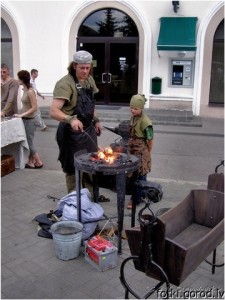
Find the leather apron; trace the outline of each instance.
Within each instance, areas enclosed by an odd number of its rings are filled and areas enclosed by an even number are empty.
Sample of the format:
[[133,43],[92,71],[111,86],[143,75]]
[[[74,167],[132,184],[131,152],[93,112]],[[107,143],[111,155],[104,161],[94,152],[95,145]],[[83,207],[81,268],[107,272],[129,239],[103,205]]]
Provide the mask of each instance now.
[[82,88],[77,82],[76,85],[78,94],[76,106],[72,115],[77,115],[77,119],[79,119],[83,124],[83,128],[85,132],[77,131],[72,130],[71,124],[59,123],[56,135],[56,139],[59,147],[59,155],[58,159],[61,163],[62,168],[64,173],[71,174],[75,174],[74,159],[74,154],[78,151],[85,149],[89,152],[97,152],[97,136],[95,128],[92,121],[94,114],[95,103],[93,91],[92,89]]

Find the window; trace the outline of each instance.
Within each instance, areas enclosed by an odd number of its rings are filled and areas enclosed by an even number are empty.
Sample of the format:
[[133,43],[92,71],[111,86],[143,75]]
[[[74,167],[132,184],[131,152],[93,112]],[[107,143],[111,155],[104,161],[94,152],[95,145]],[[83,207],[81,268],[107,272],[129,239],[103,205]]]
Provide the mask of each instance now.
[[215,104],[224,105],[224,19],[219,25],[216,31],[214,36],[213,47],[212,59],[211,70],[210,94],[209,97],[209,104]]
[[5,21],[1,18],[1,62],[6,64],[9,66],[10,72],[11,77],[13,73],[13,63],[12,44],[12,39],[10,30],[8,26]]
[[84,21],[80,27],[78,34],[79,37],[86,36],[84,37],[100,36],[105,37],[103,36],[124,37],[138,37],[138,31],[136,26],[132,19],[127,15],[123,12],[112,8],[108,8],[99,10],[89,15]]

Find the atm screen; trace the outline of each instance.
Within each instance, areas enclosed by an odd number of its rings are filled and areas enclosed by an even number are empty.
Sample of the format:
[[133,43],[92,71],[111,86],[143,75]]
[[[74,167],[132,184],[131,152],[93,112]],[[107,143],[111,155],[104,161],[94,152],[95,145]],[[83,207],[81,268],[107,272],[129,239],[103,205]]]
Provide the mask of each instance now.
[[178,66],[174,65],[173,67],[172,74],[172,85],[182,85],[183,83],[183,66]]

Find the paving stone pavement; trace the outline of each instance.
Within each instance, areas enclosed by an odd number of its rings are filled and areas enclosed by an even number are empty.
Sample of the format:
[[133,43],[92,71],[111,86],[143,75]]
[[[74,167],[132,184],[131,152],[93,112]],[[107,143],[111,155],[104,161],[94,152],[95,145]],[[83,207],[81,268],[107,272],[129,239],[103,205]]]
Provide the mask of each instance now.
[[[66,195],[64,176],[61,171],[35,170],[24,169],[16,171],[2,178],[2,228],[1,232],[2,246],[1,250],[2,256],[2,279],[1,283],[2,299],[124,299],[124,289],[120,283],[119,272],[121,263],[129,254],[129,249],[126,240],[123,240],[123,252],[118,257],[118,264],[116,268],[102,272],[95,269],[84,258],[83,247],[78,258],[68,261],[63,261],[56,258],[53,240],[37,236],[37,223],[32,221],[36,215],[46,212],[57,207],[57,203],[47,198],[47,194],[60,198]],[[224,268],[216,268],[216,273],[211,275],[210,266],[204,261],[181,285],[178,289],[174,287],[175,291],[182,293],[182,289],[191,289],[209,291],[213,288],[222,292],[224,288]],[[190,189],[206,189],[206,184],[175,182],[166,179],[162,184],[164,192],[163,200],[152,205],[154,210],[172,207],[187,195]],[[133,269],[130,274],[133,283],[137,290],[142,291],[154,281]],[[116,194],[109,190],[101,189],[101,192],[110,197],[111,201],[106,203],[101,203],[107,216],[116,216]],[[125,209],[124,228],[130,227],[130,211]],[[218,260],[223,263],[223,243],[218,247],[217,254]],[[105,221],[99,223],[100,227],[105,226]],[[151,298],[157,298],[156,293]]]
[[[131,254],[126,239],[122,244],[122,254],[118,256],[118,263],[116,268],[101,272],[97,270],[84,259],[84,248],[82,247],[78,258],[68,261],[59,260],[55,255],[54,244],[53,240],[37,236],[37,223],[32,219],[39,214],[48,212],[57,208],[57,202],[47,198],[47,194],[61,199],[66,193],[64,173],[60,170],[46,169],[34,170],[25,169],[18,170],[1,178],[1,289],[1,299],[124,299],[125,293],[120,281],[120,266],[123,260]],[[172,286],[170,298],[183,298],[188,296],[188,292],[194,291],[193,298],[208,298],[214,293],[215,298],[223,298],[224,284],[224,267],[216,268],[215,274],[211,274],[211,266],[204,261],[185,279],[179,287]],[[190,181],[156,178],[149,178],[153,181],[156,181],[162,185],[164,194],[160,202],[152,204],[152,209],[156,211],[163,208],[171,208],[185,198],[191,189],[206,189],[206,181]],[[139,294],[143,293],[147,287],[155,285],[155,281],[149,277],[129,266],[129,281]],[[111,201],[106,203],[101,203],[107,216],[112,217],[117,215],[116,194],[112,190],[101,189],[100,193],[109,197]],[[220,264],[224,262],[224,243],[221,243],[217,249],[217,259]],[[129,211],[125,207],[124,228],[129,228],[131,220]],[[149,298],[163,298],[163,289],[161,293],[155,293]],[[105,225],[106,221],[102,221],[98,223],[101,228]],[[127,194],[126,203],[130,200]],[[143,206],[139,205],[137,211]],[[112,221],[117,221],[113,217]]]

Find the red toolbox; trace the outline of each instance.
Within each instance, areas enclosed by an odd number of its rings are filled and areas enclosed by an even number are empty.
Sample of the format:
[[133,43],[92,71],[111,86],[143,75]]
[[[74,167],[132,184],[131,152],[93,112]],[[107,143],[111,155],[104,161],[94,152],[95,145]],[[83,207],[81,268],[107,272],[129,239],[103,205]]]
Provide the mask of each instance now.
[[105,250],[107,246],[108,247],[111,248],[113,247],[112,243],[111,243],[105,239],[100,236],[94,236],[93,238],[88,241],[88,245],[94,248],[95,250],[100,251]]
[[94,237],[90,239],[91,240],[85,242],[85,258],[86,260],[100,271],[103,271],[116,267],[117,263],[117,255],[118,249],[111,243],[103,238],[99,236],[94,236]]

